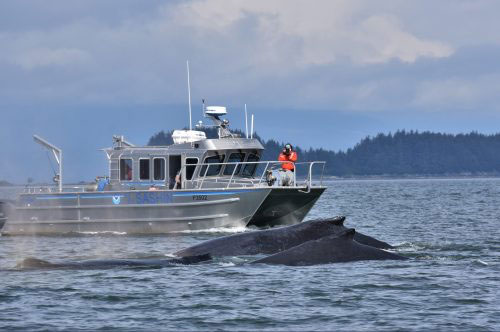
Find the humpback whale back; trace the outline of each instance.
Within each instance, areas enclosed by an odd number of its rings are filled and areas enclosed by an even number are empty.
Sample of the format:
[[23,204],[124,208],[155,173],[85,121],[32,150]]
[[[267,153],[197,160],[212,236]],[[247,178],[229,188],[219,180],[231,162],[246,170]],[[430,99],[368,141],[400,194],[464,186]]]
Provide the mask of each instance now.
[[50,268],[54,266],[53,264],[47,261],[31,257],[24,259],[23,261],[16,265],[15,269],[46,269]]
[[203,255],[187,256],[170,260],[171,263],[174,264],[189,265],[211,260],[213,258],[208,254],[201,254]]
[[[345,216],[337,216],[339,217],[319,219],[306,221],[290,226],[248,232],[216,238],[176,252],[175,255],[180,257],[204,254],[209,254],[216,257],[264,254],[274,254],[292,248],[308,241],[318,239],[323,237],[342,233],[348,229],[344,226]],[[366,235],[356,232],[353,237],[357,242],[378,248],[385,249],[393,248],[388,244]]]
[[291,226],[254,231],[221,237],[178,251],[174,254],[180,257],[204,254],[209,254],[213,256],[233,256],[263,254],[273,254],[294,247],[310,240],[317,239],[329,235],[338,233],[345,229],[343,225],[345,217],[341,216],[332,218],[307,221]]
[[262,263],[278,265],[303,266],[310,265],[335,263],[344,262],[366,260],[381,260],[392,259],[401,260],[406,258],[390,252],[359,243],[354,240],[356,233],[354,229],[347,229],[341,233],[327,236],[316,240],[312,240],[282,252],[255,261],[252,263]]
[[30,257],[25,259],[17,265],[15,269],[22,270],[64,269],[108,269],[120,267],[126,267],[158,268],[176,265],[190,265],[210,260],[211,256],[207,254],[204,255],[188,256],[180,258],[170,259],[115,259],[97,260],[75,261],[61,262],[53,263],[39,259]]

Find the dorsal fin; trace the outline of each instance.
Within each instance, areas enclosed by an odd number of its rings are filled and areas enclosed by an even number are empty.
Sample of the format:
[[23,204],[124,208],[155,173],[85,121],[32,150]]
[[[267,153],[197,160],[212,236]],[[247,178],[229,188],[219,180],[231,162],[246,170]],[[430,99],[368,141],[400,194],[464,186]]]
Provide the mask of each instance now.
[[343,226],[344,222],[346,218],[345,216],[336,216],[336,217],[329,219],[328,218],[328,222],[334,225],[341,226]]
[[352,240],[356,232],[354,228],[350,228],[339,234],[339,237],[344,237],[342,238],[350,239]]
[[50,267],[54,264],[51,264],[50,262],[35,258],[31,257],[29,257],[25,259],[15,267],[23,269],[32,268],[43,268]]

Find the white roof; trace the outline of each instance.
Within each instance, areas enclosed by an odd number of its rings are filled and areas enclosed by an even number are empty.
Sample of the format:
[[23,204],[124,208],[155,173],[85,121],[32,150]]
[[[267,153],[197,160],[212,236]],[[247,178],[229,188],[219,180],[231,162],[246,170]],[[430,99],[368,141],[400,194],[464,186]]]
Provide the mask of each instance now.
[[215,116],[225,115],[227,114],[227,110],[226,107],[222,106],[207,106],[205,110],[205,113],[208,115],[217,115]]
[[174,144],[178,144],[189,143],[207,139],[206,138],[206,136],[205,132],[201,131],[189,130],[175,130],[172,134],[172,139],[173,137]]

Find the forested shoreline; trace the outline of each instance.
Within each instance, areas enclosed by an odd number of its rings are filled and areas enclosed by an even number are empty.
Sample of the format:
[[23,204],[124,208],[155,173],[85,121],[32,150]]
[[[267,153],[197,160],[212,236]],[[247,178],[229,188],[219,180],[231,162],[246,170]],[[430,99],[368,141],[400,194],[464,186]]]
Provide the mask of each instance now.
[[[303,149],[299,145],[295,147],[299,155],[300,161],[307,161],[322,160],[326,161],[325,175],[344,177],[385,176],[441,176],[464,175],[500,175],[500,133],[489,135],[473,132],[465,134],[451,134],[400,130],[394,133],[385,134],[381,133],[373,137],[369,136],[363,139],[352,148],[342,151],[334,151],[322,149]],[[276,160],[284,142],[279,142],[273,139],[265,140],[256,135],[265,148],[262,160]],[[150,138],[148,145],[167,145],[172,144],[171,131],[161,131]],[[215,138],[217,134],[215,128],[204,129],[208,138]],[[236,134],[244,135],[240,130],[232,130]]]

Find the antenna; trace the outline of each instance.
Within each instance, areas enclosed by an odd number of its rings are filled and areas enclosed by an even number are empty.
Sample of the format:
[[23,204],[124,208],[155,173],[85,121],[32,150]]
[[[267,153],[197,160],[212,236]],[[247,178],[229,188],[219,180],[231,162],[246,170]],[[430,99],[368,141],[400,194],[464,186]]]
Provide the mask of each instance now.
[[251,117],[251,137],[249,138],[253,139],[254,125],[254,114],[252,114]]
[[190,83],[190,79],[189,66],[189,62],[187,59],[186,63],[187,67],[187,76],[188,90],[188,94],[189,112],[189,129],[192,130],[192,121],[191,104],[191,100]]
[[248,138],[248,123],[247,110],[247,106],[245,103],[245,123],[246,135],[247,140]]
[[122,135],[113,135],[113,142],[117,144],[118,147],[135,147],[135,145],[125,140],[124,136]]

